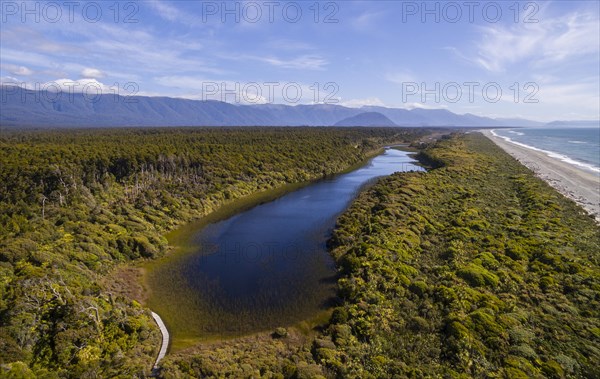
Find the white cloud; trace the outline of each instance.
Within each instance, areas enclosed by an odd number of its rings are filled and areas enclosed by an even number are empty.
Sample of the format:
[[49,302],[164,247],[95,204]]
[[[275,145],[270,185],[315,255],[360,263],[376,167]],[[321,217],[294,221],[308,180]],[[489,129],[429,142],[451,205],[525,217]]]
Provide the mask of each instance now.
[[552,74],[542,73],[533,73],[532,76],[533,80],[538,84],[542,85],[543,84],[555,82],[561,79],[557,76]]
[[379,106],[384,107],[386,106],[384,102],[380,99],[376,97],[370,97],[372,98],[358,99],[353,99],[340,102],[339,105],[340,105],[352,108],[359,108],[365,106]]
[[329,63],[326,59],[318,55],[303,55],[292,58],[282,58],[275,56],[264,56],[241,54],[220,54],[218,58],[236,61],[255,61],[265,63],[277,67],[289,69],[308,70],[324,70]]
[[115,93],[116,89],[115,89],[100,82],[95,79],[84,79],[74,80],[65,78],[47,82],[41,85],[41,89],[43,89],[54,92],[58,92],[60,91],[70,93],[85,93],[90,95],[101,94],[108,94]]
[[164,87],[176,89],[179,94],[175,97],[197,100],[210,100],[221,101],[240,104],[264,104],[269,102],[269,89],[258,83],[244,83],[225,80],[211,80],[197,77],[185,76],[164,76],[155,78],[154,81]]
[[576,104],[577,108],[599,112],[600,97],[598,85],[597,85],[599,78],[596,78],[595,85],[593,81],[582,83],[566,83],[568,84],[557,83],[549,85],[544,85],[540,86],[538,98],[541,104],[555,106],[559,105],[564,106],[568,106],[571,104]]
[[156,13],[164,19],[173,22],[182,21],[187,20],[187,15],[175,7],[163,1],[155,0],[150,0],[145,3],[150,6]]
[[97,69],[93,68],[84,68],[81,73],[81,76],[84,78],[100,79],[100,78],[104,77],[104,76],[103,72]]
[[[537,88],[520,86],[518,101],[515,100],[515,90],[505,91],[498,106],[503,107],[500,103],[515,109],[524,109],[538,113],[534,116],[530,116],[525,118],[549,121],[563,119],[574,111],[583,116],[578,118],[587,119],[595,119],[600,118],[600,77],[585,77],[574,80],[566,80],[548,75],[537,75]],[[514,117],[506,115],[503,117]]]
[[[3,49],[12,45],[18,47],[22,50],[27,51],[35,51],[53,54],[76,53],[83,51],[81,47],[71,44],[58,42],[45,33],[37,31],[30,27],[26,27],[24,23],[23,26],[9,27],[3,25],[2,36],[2,41]],[[35,26],[41,25],[45,25],[44,23],[40,23]],[[54,26],[59,24],[50,24]]]
[[[171,3],[163,0],[149,0],[140,2],[139,1],[140,6],[148,6],[157,14],[162,18],[170,22],[177,23],[190,27],[199,27],[206,28],[207,26],[216,27],[220,27],[222,26],[220,14],[212,17],[208,17],[200,12],[197,15],[186,10],[182,10]],[[198,1],[198,4],[197,9],[203,8]]]
[[167,92],[176,93],[172,97],[177,97],[198,100],[213,100],[239,104],[286,104],[290,105],[303,104],[313,104],[336,103],[337,97],[329,97],[330,93],[320,92],[315,93],[314,87],[305,83],[291,82],[284,81],[280,82],[240,81],[207,79],[199,77],[171,75],[153,78],[154,82],[166,88]]
[[[2,39],[2,63],[9,62],[14,64],[40,68],[35,74],[44,74],[44,80],[60,77],[72,77],[81,75],[85,68],[94,67],[95,62],[102,62],[104,66],[119,67],[122,72],[121,79],[129,81],[160,72],[170,72],[175,66],[179,71],[198,72],[209,72],[215,74],[221,74],[227,72],[219,67],[209,54],[197,55],[196,51],[203,49],[203,44],[195,41],[202,38],[189,39],[185,38],[174,39],[155,33],[153,29],[130,24],[96,23],[91,28],[89,23],[80,22],[66,25],[53,23],[51,31],[46,23],[35,24],[28,30],[19,26],[3,28]],[[64,41],[64,38],[55,38],[56,33],[67,34],[80,42],[56,43],[52,41]],[[117,73],[112,71],[104,74],[112,79]],[[61,75],[49,75],[48,71],[61,72]],[[201,38],[206,31],[198,32]],[[57,48],[48,49],[54,43]]]
[[11,77],[2,77],[0,80],[0,85],[8,85],[17,86],[25,89],[46,91],[53,92],[78,93],[83,93],[87,95],[94,96],[102,94],[119,94],[119,88],[114,88],[98,81],[95,79],[82,79],[76,80],[65,78],[43,82],[24,81]]
[[[101,25],[103,34],[106,38],[99,39],[94,36],[89,36],[93,39],[88,44],[90,51],[101,51],[103,60],[114,62],[122,61],[130,67],[136,67],[138,71],[143,70],[151,72],[170,72],[175,67],[180,71],[206,72],[216,74],[223,74],[228,72],[206,60],[189,55],[191,51],[201,49],[202,45],[195,42],[180,41],[162,38],[143,31],[129,32],[120,27],[111,25]],[[203,55],[203,57],[210,59],[210,55]]]
[[510,27],[499,25],[488,26],[480,28],[482,39],[475,44],[477,52],[473,54],[463,54],[455,50],[460,57],[465,58],[491,72],[504,72],[511,65],[526,61],[535,66],[554,64],[571,58],[583,56],[589,54],[597,54],[600,49],[600,26],[598,15],[587,13],[572,13],[559,17],[547,17],[541,18],[539,23],[519,23]]
[[[35,65],[39,65],[43,67],[50,67],[50,65],[46,55],[33,52],[29,51],[23,51],[2,46],[2,61],[8,61],[19,62],[20,64]],[[18,67],[21,65],[10,65],[13,67]],[[2,67],[6,66],[3,62]]]
[[291,59],[283,59],[275,57],[267,57],[249,56],[250,59],[252,59],[267,63],[274,66],[279,67],[292,69],[309,70],[322,70],[329,63],[324,59],[318,56],[310,55],[304,55]]
[[154,81],[162,86],[167,87],[177,88],[190,89],[200,90],[206,83],[215,81],[209,81],[209,80],[197,77],[185,76],[176,76],[163,76],[154,78]]
[[[483,104],[490,115],[502,109],[503,117],[511,117],[519,113],[530,119],[538,119],[546,121],[569,118],[578,118],[587,119],[600,117],[600,78],[598,74],[598,62],[600,50],[600,21],[598,11],[570,11],[557,15],[547,14],[551,7],[547,7],[537,16],[539,23],[523,23],[506,25],[496,24],[478,28],[480,35],[473,45],[471,50],[448,47],[456,56],[480,68],[488,77],[484,81],[497,81],[501,83],[504,94],[498,104]],[[533,80],[540,90],[533,96],[532,100],[537,99],[537,103],[526,102],[525,97],[532,94],[534,89],[523,85]],[[514,92],[511,82],[518,82],[521,89],[516,103]]]
[[403,104],[403,107],[410,110],[415,109],[446,109],[449,107],[445,104],[439,104],[431,105],[419,102],[408,102]]
[[597,15],[587,14],[589,13],[579,14],[575,13],[564,17],[554,22],[553,29],[560,27],[566,28],[566,31],[562,33],[553,33],[549,30],[544,52],[547,58],[552,61],[559,60],[579,55],[598,53],[600,49],[600,21]]
[[364,30],[369,29],[376,26],[377,22],[384,14],[384,12],[364,12],[355,18],[350,21],[353,27],[359,30]]
[[13,77],[7,76],[3,77],[0,77],[0,85],[7,86],[25,87],[26,83],[23,82],[23,81]]
[[303,41],[298,41],[287,39],[275,39],[277,40],[272,40],[266,43],[266,47],[277,50],[295,51],[298,50],[313,50],[314,48],[313,46]]
[[11,64],[2,64],[1,69],[7,71],[11,74],[17,76],[29,76],[33,74],[32,70],[24,66],[20,66]]
[[24,66],[20,66],[15,70],[11,72],[15,75],[25,76],[28,76],[33,74],[33,71]]

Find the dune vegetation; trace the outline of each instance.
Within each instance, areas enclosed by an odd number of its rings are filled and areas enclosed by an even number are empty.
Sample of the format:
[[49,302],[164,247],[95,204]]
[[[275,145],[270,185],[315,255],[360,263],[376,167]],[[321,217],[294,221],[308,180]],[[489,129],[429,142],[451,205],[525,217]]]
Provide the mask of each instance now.
[[433,168],[428,173],[399,173],[382,179],[362,193],[340,219],[329,246],[339,268],[339,303],[328,316],[322,319],[230,341],[216,342],[172,354],[163,363],[164,378],[202,377],[337,378],[472,377],[525,378],[600,377],[600,257],[600,228],[583,210],[554,190],[480,134],[458,134],[443,139],[421,151],[420,158]]
[[3,130],[0,136],[0,377],[79,378],[142,377],[149,374],[160,344],[160,335],[148,309],[135,300],[136,294],[116,290],[107,276],[115,266],[164,256],[170,250],[164,234],[185,223],[208,214],[222,205],[248,195],[293,183],[316,179],[341,171],[362,161],[385,143],[415,140],[427,131],[411,129],[261,128],[231,129],[207,128],[133,129],[102,129],[19,131]]

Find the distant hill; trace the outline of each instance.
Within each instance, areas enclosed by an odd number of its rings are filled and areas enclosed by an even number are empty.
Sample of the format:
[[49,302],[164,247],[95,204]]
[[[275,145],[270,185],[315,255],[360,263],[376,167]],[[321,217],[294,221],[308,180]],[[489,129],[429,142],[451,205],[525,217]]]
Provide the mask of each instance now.
[[[29,91],[18,87],[0,86],[1,105],[0,118],[0,126],[39,127],[63,127],[161,126],[294,126],[375,125],[416,127],[421,126],[453,126],[476,127],[531,126],[543,124],[521,119],[495,119],[468,114],[459,115],[444,109],[407,109],[367,106],[360,108],[350,108],[338,105],[328,104],[298,105],[294,106],[275,104],[251,105],[239,105],[216,101],[203,101],[163,97],[126,97],[109,94],[90,99],[81,94],[72,94],[62,93],[59,97],[54,93]],[[362,114],[358,119],[352,119]]]
[[502,126],[523,127],[542,127],[546,125],[546,123],[542,122],[534,121],[518,118],[497,118],[496,121],[499,122]]
[[599,127],[600,125],[600,120],[592,120],[590,121],[557,121],[551,122],[547,124],[546,125],[550,127]]
[[376,112],[366,112],[350,117],[346,118],[336,123],[334,126],[359,127],[357,126],[376,127],[390,127],[397,126],[396,124],[383,114]]

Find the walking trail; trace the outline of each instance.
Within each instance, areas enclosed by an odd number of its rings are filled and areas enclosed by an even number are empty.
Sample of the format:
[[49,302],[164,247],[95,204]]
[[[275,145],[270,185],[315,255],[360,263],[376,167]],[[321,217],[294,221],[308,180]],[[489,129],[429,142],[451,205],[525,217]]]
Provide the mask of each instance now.
[[162,342],[160,350],[153,368],[153,372],[154,371],[158,370],[159,366],[158,365],[161,360],[165,357],[169,343],[169,333],[164,323],[159,315],[153,312],[151,312],[153,318],[159,327],[162,335]]

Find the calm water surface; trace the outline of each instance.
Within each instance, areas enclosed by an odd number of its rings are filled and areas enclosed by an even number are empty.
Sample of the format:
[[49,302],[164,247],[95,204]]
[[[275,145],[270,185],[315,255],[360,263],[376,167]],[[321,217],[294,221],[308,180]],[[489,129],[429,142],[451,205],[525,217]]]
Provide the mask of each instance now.
[[312,316],[329,306],[335,295],[335,267],[325,245],[335,225],[335,220],[347,207],[364,185],[375,178],[399,171],[423,171],[406,152],[387,148],[385,153],[373,159],[365,166],[352,172],[317,182],[266,204],[262,204],[223,221],[207,225],[193,234],[189,241],[195,253],[187,254],[155,269],[148,278],[153,297],[151,304],[163,317],[176,338],[180,335],[188,337],[235,335],[292,324]]

